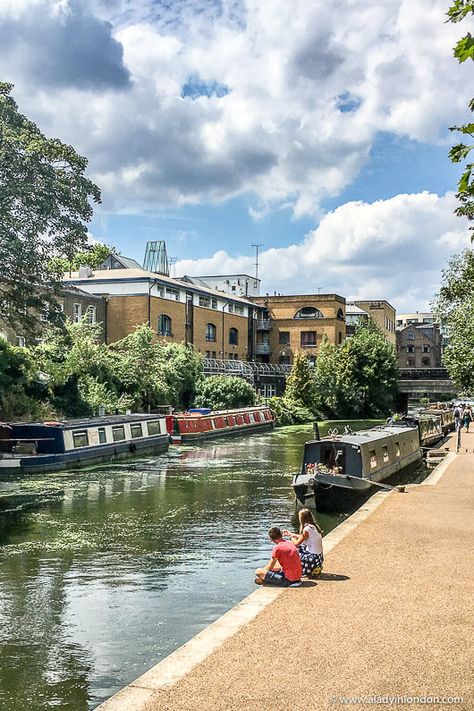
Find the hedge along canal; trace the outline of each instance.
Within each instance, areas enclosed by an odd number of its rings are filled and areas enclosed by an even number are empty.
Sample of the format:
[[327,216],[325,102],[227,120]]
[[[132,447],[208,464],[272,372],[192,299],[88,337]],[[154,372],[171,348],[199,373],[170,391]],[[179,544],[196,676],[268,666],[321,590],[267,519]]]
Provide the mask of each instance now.
[[[104,468],[50,476],[34,482],[35,491],[50,490],[52,485],[64,489],[64,498],[32,511],[7,515],[0,530],[0,707],[11,710],[58,708],[76,710],[93,708],[197,633],[253,590],[253,570],[259,562],[268,558],[270,546],[265,533],[273,523],[289,527],[295,508],[290,483],[292,474],[299,468],[304,441],[311,437],[311,427],[280,428],[271,433],[172,448],[167,454]],[[351,511],[331,516],[318,517],[326,534]]]

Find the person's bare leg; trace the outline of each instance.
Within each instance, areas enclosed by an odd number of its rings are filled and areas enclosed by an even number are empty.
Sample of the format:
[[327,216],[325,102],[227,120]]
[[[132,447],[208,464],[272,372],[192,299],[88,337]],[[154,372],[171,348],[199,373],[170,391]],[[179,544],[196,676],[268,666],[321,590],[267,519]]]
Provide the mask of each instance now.
[[266,567],[262,568],[256,569],[255,574],[255,583],[259,585],[262,585],[265,578],[266,573],[268,569],[269,568]]

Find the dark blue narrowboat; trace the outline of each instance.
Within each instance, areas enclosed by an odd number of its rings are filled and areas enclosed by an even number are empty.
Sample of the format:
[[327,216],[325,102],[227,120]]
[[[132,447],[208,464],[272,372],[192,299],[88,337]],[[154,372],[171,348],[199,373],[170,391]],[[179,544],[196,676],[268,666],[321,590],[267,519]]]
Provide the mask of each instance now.
[[165,416],[142,414],[129,414],[60,421],[25,423],[0,423],[0,475],[17,476],[68,469],[137,454],[165,451],[169,445]]

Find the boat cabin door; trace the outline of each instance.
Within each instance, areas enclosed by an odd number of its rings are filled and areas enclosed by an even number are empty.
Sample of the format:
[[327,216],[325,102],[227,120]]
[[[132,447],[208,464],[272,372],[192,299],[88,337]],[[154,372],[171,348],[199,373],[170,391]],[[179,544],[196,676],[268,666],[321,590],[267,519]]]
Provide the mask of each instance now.
[[345,473],[345,467],[346,453],[344,448],[332,444],[323,446],[321,452],[321,463],[331,470],[337,467],[342,475]]

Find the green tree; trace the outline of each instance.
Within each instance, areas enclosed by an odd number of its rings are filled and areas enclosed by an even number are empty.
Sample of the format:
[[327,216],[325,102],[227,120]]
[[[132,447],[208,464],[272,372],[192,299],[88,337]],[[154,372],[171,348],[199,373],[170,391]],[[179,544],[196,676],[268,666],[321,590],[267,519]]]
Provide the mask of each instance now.
[[59,313],[55,297],[59,291],[62,274],[51,268],[51,261],[54,256],[65,257],[68,261],[81,249],[85,247],[87,239],[86,223],[92,218],[91,201],[100,202],[100,189],[84,175],[88,161],[77,154],[73,148],[56,139],[46,138],[35,124],[22,115],[11,95],[12,84],[0,83],[0,254],[0,280],[3,302],[9,305],[2,309],[1,321],[25,334],[36,331],[38,314],[44,310],[46,302],[53,316]]
[[[451,127],[450,131],[456,131],[462,135],[462,141],[452,148],[449,154],[451,161],[457,163],[465,163],[458,185],[457,197],[461,203],[455,212],[460,216],[466,217],[470,220],[474,220],[474,164],[469,160],[474,144],[465,142],[466,136],[472,139],[474,132],[474,122],[472,121],[463,125]],[[447,12],[449,22],[457,23],[474,14],[474,0],[455,0]],[[460,63],[469,59],[474,61],[474,38],[469,32],[460,39],[454,48],[454,55]],[[469,103],[469,110],[474,113],[474,98]],[[470,239],[474,239],[474,234]]]
[[291,372],[287,380],[285,392],[285,400],[291,401],[304,407],[311,411],[314,409],[316,392],[315,391],[314,369],[310,364],[306,353],[298,351],[295,355]]
[[376,417],[388,414],[392,406],[396,390],[398,367],[394,346],[388,342],[378,327],[371,322],[359,324],[354,335],[339,346],[329,343],[326,338],[321,345],[316,366],[316,393],[315,408],[318,416],[326,418]]
[[443,361],[448,370],[450,377],[465,395],[471,396],[474,392],[474,299],[452,312],[449,319],[449,341],[443,353]]
[[114,252],[114,248],[98,242],[88,246],[88,248],[75,253],[70,261],[62,257],[53,257],[49,265],[50,269],[55,273],[65,273],[71,271],[78,271],[81,266],[88,266],[96,270],[102,262],[112,253]]
[[472,317],[474,308],[474,250],[466,249],[460,254],[453,256],[445,270],[443,269],[440,290],[432,305],[436,315],[448,337],[448,344],[443,351],[443,363],[447,368],[451,379],[463,390],[467,392],[474,392],[473,366],[474,338],[474,322]]
[[203,377],[202,357],[196,352],[192,346],[173,343],[168,344],[160,344],[160,358],[163,365],[163,374],[169,390],[168,404],[185,408],[189,407],[195,398],[197,390]]
[[243,379],[233,376],[217,375],[202,379],[198,386],[195,401],[195,405],[199,407],[209,407],[213,409],[227,409],[250,406],[254,405],[256,400],[255,392],[252,386]]
[[20,419],[34,419],[49,415],[49,410],[45,402],[48,395],[48,389],[39,379],[35,367],[34,361],[26,349],[12,346],[4,339],[0,339],[0,421]]

